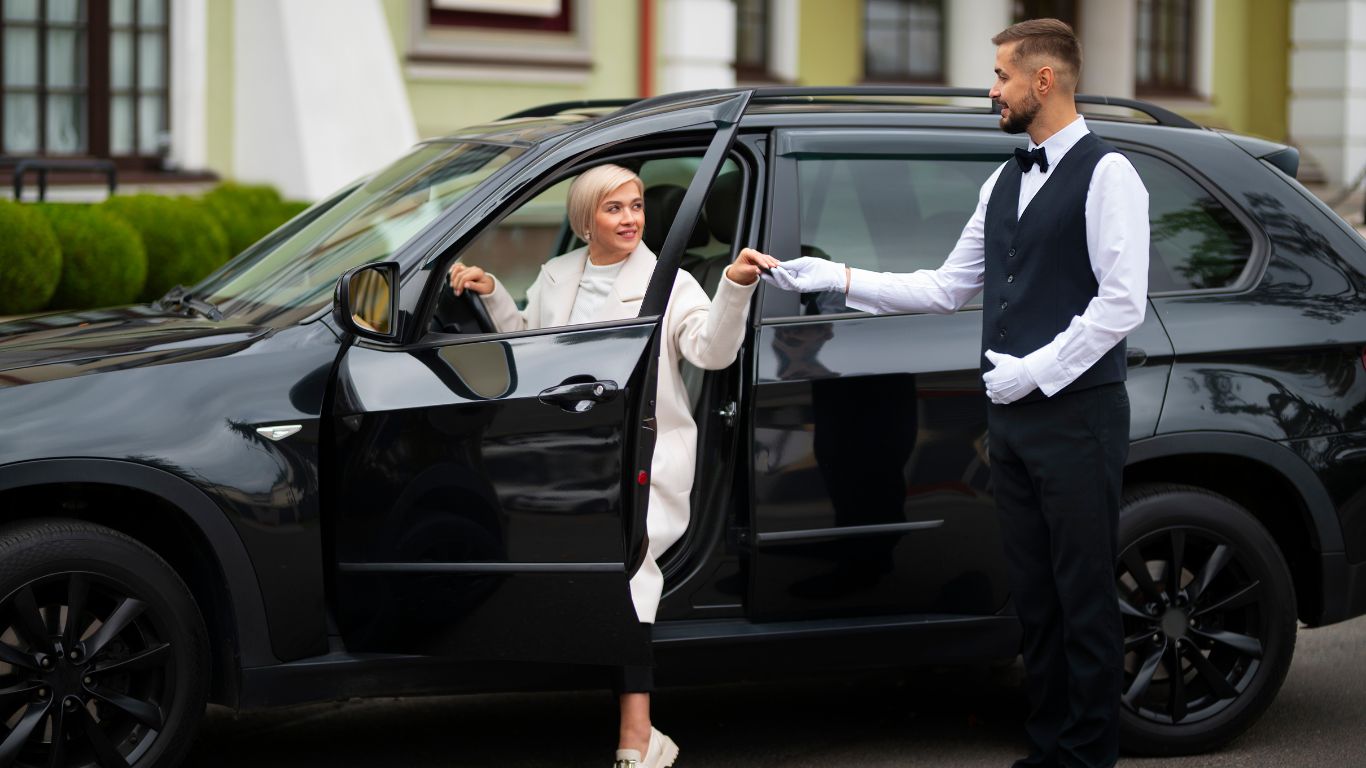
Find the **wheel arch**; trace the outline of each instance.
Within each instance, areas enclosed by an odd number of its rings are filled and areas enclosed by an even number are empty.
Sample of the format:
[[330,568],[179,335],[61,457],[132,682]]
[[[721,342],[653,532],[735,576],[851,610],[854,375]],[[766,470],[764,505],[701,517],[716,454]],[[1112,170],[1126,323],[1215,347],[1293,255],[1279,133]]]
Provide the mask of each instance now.
[[1301,619],[1312,625],[1332,620],[1338,599],[1326,585],[1333,583],[1331,574],[1325,571],[1344,547],[1342,531],[1329,494],[1310,467],[1286,447],[1263,438],[1235,433],[1190,433],[1159,436],[1132,443],[1125,472],[1125,487],[1148,482],[1173,482],[1199,487],[1224,495],[1249,510],[1268,529],[1290,568]]
[[[0,467],[0,523],[55,517],[76,518],[104,525],[141,541],[169,563],[191,589],[208,626],[214,663],[213,700],[235,707],[240,693],[241,668],[278,664],[271,649],[266,614],[255,570],[240,536],[217,505],[190,482],[160,468],[129,461],[93,458],[69,458],[21,462]],[[126,511],[139,506],[144,513],[134,516]]]

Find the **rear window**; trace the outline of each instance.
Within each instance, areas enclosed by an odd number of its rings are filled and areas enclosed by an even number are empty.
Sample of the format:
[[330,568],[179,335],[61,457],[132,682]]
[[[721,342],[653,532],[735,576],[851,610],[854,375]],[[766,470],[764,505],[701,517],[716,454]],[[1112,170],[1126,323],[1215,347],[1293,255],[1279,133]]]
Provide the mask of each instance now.
[[1229,288],[1239,282],[1248,266],[1253,248],[1252,236],[1237,218],[1202,186],[1178,168],[1155,156],[1129,151],[1128,156],[1148,190],[1151,231],[1149,293]]

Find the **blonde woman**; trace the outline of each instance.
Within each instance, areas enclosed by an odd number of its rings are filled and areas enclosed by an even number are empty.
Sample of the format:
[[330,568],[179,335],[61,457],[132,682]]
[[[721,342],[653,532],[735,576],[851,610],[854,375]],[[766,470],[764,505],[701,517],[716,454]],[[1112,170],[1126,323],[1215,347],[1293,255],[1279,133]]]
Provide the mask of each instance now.
[[[582,173],[570,186],[567,208],[570,227],[587,245],[546,262],[528,291],[526,310],[519,311],[509,293],[494,276],[475,266],[456,263],[449,272],[449,283],[457,295],[468,289],[480,296],[500,332],[633,318],[637,316],[657,259],[641,240],[645,223],[643,183],[633,171],[616,165],[601,165]],[[678,270],[664,315],[658,380],[656,417],[659,431],[653,456],[647,517],[648,555],[629,585],[638,620],[650,626],[654,621],[664,582],[656,560],[683,535],[689,521],[689,496],[694,474],[696,432],[680,370],[682,359],[702,369],[722,369],[734,361],[743,337],[748,307],[761,270],[778,265],[776,259],[746,248],[726,270],[712,301],[689,273]],[[673,765],[679,747],[650,724],[650,695],[653,685],[653,667],[623,667],[618,684],[621,717],[616,765],[620,768],[653,768]]]

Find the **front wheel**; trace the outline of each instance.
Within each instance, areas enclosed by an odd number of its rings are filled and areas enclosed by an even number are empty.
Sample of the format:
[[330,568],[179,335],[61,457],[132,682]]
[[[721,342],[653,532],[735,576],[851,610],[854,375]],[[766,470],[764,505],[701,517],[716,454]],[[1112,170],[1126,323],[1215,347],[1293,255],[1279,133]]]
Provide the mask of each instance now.
[[1121,746],[1129,753],[1167,756],[1204,752],[1220,747],[1250,727],[1271,702],[1283,682],[1294,651],[1297,609],[1289,570],[1271,535],[1248,511],[1227,498],[1191,486],[1146,486],[1126,494],[1119,523],[1118,593],[1124,628],[1125,665],[1121,715]]
[[45,521],[0,530],[0,724],[0,768],[168,768],[179,763],[188,748],[206,701],[209,660],[206,631],[192,595],[174,571],[157,555],[138,542],[111,529],[79,521]]

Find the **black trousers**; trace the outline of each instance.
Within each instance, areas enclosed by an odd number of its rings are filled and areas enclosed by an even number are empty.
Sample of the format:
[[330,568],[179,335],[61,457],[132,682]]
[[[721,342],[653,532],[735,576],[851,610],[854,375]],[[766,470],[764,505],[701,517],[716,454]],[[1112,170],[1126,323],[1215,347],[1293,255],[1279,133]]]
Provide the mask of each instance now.
[[1118,721],[1123,669],[1123,638],[1115,584],[1116,534],[1123,468],[1128,450],[1129,405],[1124,384],[1117,383],[1061,394],[1042,401],[989,406],[989,447],[991,471],[1013,599],[1023,630],[1023,649],[1031,706],[1026,728],[1033,751],[1016,766],[1110,767],[1118,759]]
[[[614,694],[618,696],[629,693],[652,693],[654,689],[654,665],[651,663],[646,665],[626,665],[614,668],[613,673],[612,686]],[[650,645],[652,636],[652,624],[641,623],[641,627],[644,631],[645,642]]]

